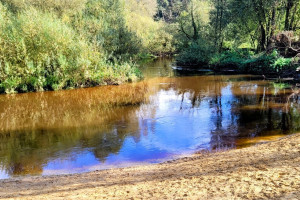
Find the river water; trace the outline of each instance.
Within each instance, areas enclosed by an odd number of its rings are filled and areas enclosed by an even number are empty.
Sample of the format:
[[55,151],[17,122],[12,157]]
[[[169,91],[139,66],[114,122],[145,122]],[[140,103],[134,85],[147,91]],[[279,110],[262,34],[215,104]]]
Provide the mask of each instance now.
[[195,72],[184,73],[172,68],[172,59],[159,59],[143,66],[145,80],[137,83],[126,84],[119,86],[104,86],[92,88],[53,92],[31,93],[11,95],[0,95],[0,179],[17,176],[32,175],[47,175],[76,173],[148,163],[158,163],[181,156],[201,151],[212,151],[243,147],[275,139],[300,130],[300,108],[297,95],[293,95],[293,89],[270,81],[266,81],[257,76],[243,75],[206,75]]

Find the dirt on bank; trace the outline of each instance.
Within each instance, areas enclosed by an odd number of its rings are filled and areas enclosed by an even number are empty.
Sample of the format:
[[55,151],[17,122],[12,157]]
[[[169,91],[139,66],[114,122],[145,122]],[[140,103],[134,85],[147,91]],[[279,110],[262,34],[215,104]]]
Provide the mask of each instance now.
[[170,162],[158,164],[120,169],[116,169],[71,175],[40,177],[31,177],[10,179],[0,181],[0,198],[16,199],[291,199],[300,200],[300,133],[271,142],[247,148],[209,154],[198,154]]

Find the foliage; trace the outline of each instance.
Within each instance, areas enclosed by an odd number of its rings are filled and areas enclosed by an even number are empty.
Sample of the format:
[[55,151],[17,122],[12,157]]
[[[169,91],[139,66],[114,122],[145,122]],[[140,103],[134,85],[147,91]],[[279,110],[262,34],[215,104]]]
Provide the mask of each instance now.
[[274,82],[272,83],[274,88],[282,90],[283,89],[289,88],[292,86],[288,83],[287,83],[277,82],[279,83]]
[[210,12],[211,20],[211,35],[214,39],[218,48],[221,50],[225,41],[232,41],[237,46],[244,43],[251,44],[251,47],[257,49],[257,51],[263,51],[267,48],[269,41],[277,32],[285,30],[286,31],[296,31],[299,27],[299,16],[300,2],[293,0],[242,0],[244,1],[236,0],[229,0],[225,1],[221,0],[211,0],[215,8]]
[[41,11],[31,7],[22,10],[16,14],[11,13],[6,7],[1,5],[0,51],[0,91],[8,93],[33,91],[54,90],[79,87],[84,87],[102,84],[115,84],[130,80],[136,79],[139,74],[136,69],[133,63],[121,62],[112,57],[106,57],[105,53],[100,53],[101,49],[76,32],[71,26],[63,22],[61,18],[54,13]]
[[0,92],[6,93],[64,89],[69,88],[84,87],[102,84],[115,84],[136,79],[142,76],[134,63],[145,55],[163,55],[175,52],[173,33],[175,29],[163,22],[154,21],[155,8],[156,4],[148,0],[59,0],[30,0],[26,1],[20,0],[0,0],[0,46]]
[[237,68],[243,65],[243,63],[246,59],[250,58],[251,52],[246,49],[247,50],[235,50],[227,51],[220,53],[215,54],[210,60],[210,65],[220,68],[225,67],[230,67]]
[[210,58],[215,51],[212,41],[208,40],[209,35],[208,28],[209,30],[208,21],[208,13],[209,7],[207,2],[201,1],[191,0],[189,4],[184,11],[182,11],[180,15],[177,19],[178,24],[177,25],[178,33],[176,36],[176,43],[179,54],[176,59],[178,64],[183,65],[204,65],[208,64]]
[[278,72],[279,72],[285,69],[291,68],[292,66],[292,60],[291,58],[287,58],[279,57],[279,58],[275,60],[274,64],[271,66]]
[[273,52],[269,54],[265,53],[254,55],[251,51],[243,50],[230,50],[232,51],[227,51],[214,55],[210,60],[210,64],[213,68],[217,70],[221,70],[227,68],[235,69],[240,72],[245,73],[263,74],[282,73],[287,70],[295,70],[296,66],[292,64],[292,59],[288,58],[284,58],[278,55],[277,51],[273,51]]
[[271,67],[278,57],[278,55],[276,51],[272,52],[274,53],[268,54],[264,53],[256,55],[244,61],[241,70],[242,71],[250,73],[260,74],[275,73],[274,68]]
[[[183,65],[204,65],[209,63],[216,68],[233,67],[245,72],[266,73],[278,73],[295,67],[296,59],[281,58],[279,55],[263,53],[276,33],[284,30],[293,31],[298,35],[300,2],[292,0],[247,0],[243,1],[233,0],[117,0],[0,0],[0,92],[19,92],[49,90],[91,86],[102,84],[115,84],[135,79],[140,75],[134,63],[143,58],[178,53],[177,62]],[[243,47],[256,51],[257,56],[237,50]]]
[[243,63],[244,69],[241,70],[243,70],[250,73],[263,74],[282,74],[286,71],[292,70],[292,72],[296,70],[296,65],[292,65],[292,59],[286,58],[281,57],[277,52],[278,51],[274,51],[270,54],[262,53],[262,54],[254,56],[249,59],[244,61]]
[[[282,73],[288,70],[293,70],[297,61],[294,57],[294,59],[280,57],[277,52],[269,53],[265,51],[270,43],[275,34],[281,30],[289,30],[296,31],[299,24],[299,18],[298,11],[300,7],[300,2],[289,0],[284,1],[276,0],[269,1],[265,0],[248,0],[244,1],[232,0],[222,1],[224,0],[214,0],[210,1],[200,0],[191,0],[177,18],[178,33],[176,37],[179,54],[176,61],[180,64],[195,65],[204,65],[208,62],[215,69],[221,70],[224,68],[233,68],[241,72],[264,74],[269,73]],[[209,21],[204,14],[204,8],[209,11]],[[203,44],[206,44],[207,48],[203,48]],[[205,51],[205,49],[210,49],[210,51]]]
[[171,33],[172,28],[168,26],[162,26],[162,27],[158,29],[156,33],[153,37],[151,41],[149,43],[147,47],[148,51],[152,53],[152,54],[161,55],[171,54],[176,51],[175,42],[174,36]]
[[197,42],[193,43],[187,48],[180,53],[176,59],[178,65],[188,65],[192,66],[193,65],[201,66],[202,65],[206,65],[209,61],[210,55],[212,54],[210,46],[204,43],[195,43]]
[[[127,13],[125,14],[126,18],[126,24],[130,31],[134,32],[141,42],[141,47],[140,51],[144,53],[151,53],[155,55],[163,55],[172,53],[175,51],[174,38],[173,33],[175,32],[172,28],[172,26],[162,21],[154,21],[153,16],[153,11],[149,10],[149,7],[146,7],[143,1],[130,0],[126,6]],[[151,5],[145,4],[149,6]]]
[[169,23],[175,22],[177,17],[179,17],[181,13],[188,5],[190,1],[191,0],[157,0],[157,12],[155,16],[155,19],[158,20],[162,20]]
[[135,55],[139,52],[141,47],[140,42],[140,38],[137,37],[135,32],[130,31],[126,26],[125,13],[125,8],[124,3],[120,0],[88,0],[87,4],[81,13],[77,15],[72,18],[72,24],[75,29],[97,47],[98,51],[103,52],[111,57],[116,57],[123,60],[127,60]]
[[34,7],[44,11],[53,11],[59,13],[60,15],[65,14],[70,14],[78,12],[83,9],[87,1],[88,0],[58,0],[60,1],[54,0],[25,0],[27,1],[21,0],[1,0],[0,2],[1,2],[5,5],[9,6],[12,10],[16,12],[22,9],[25,9],[29,7]]

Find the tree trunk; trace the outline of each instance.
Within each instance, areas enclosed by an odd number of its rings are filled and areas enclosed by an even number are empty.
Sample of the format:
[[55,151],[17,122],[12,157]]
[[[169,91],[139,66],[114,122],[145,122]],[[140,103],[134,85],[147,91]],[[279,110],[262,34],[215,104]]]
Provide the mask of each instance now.
[[259,26],[260,32],[260,38],[258,50],[260,51],[264,51],[266,48],[265,49],[266,41],[266,31],[264,27],[265,15],[263,6],[263,2],[261,1],[260,0],[258,4],[255,0],[252,0],[253,7],[257,15],[258,21],[260,28]]
[[276,13],[277,5],[275,5],[272,10],[272,14],[271,25],[271,32],[269,38],[271,39],[274,35],[276,28]]
[[272,48],[270,47],[272,42],[271,40],[274,35],[276,27],[276,13],[277,5],[274,5],[274,7],[272,9],[271,25],[271,31],[269,36],[268,37],[267,51],[268,50]]
[[290,15],[290,11],[293,6],[293,0],[287,0],[286,10],[285,25],[285,30],[290,30],[290,23],[289,19]]
[[293,11],[292,16],[289,27],[290,27],[291,30],[295,31],[296,25],[295,21],[295,17],[297,13],[299,4],[299,3],[298,1],[294,7]]
[[217,48],[218,40],[218,26],[219,18],[219,14],[220,2],[219,4],[220,0],[217,0],[217,7],[216,5],[217,10],[215,22],[215,48]]
[[261,23],[260,27],[261,31],[261,35],[260,46],[260,50],[263,51],[265,50],[266,38],[266,32],[263,24]]
[[223,20],[224,4],[224,0],[221,0],[220,16],[219,25],[219,41],[220,39],[219,46],[219,52],[221,52],[223,44],[222,32],[223,24]]
[[193,33],[194,31],[193,38],[196,42],[199,38],[198,30],[197,25],[195,21],[194,14],[194,7],[192,2],[191,13],[192,21]]

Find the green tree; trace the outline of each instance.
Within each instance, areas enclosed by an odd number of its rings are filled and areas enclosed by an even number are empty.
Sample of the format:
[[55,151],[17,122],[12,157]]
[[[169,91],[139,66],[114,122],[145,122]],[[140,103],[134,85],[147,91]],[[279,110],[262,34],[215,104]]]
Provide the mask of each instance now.
[[214,31],[212,34],[221,48],[224,40],[242,43],[247,42],[251,44],[251,46],[257,48],[258,51],[264,51],[267,47],[270,40],[275,33],[284,30],[296,30],[299,23],[299,1],[289,0],[245,0],[241,1],[237,0],[214,0],[213,2],[214,8],[211,13],[211,25]]
[[159,20],[163,19],[162,20],[169,23],[175,22],[176,18],[180,16],[181,12],[186,9],[190,1],[191,0],[157,0],[157,12],[155,16],[156,19]]

